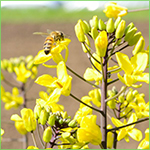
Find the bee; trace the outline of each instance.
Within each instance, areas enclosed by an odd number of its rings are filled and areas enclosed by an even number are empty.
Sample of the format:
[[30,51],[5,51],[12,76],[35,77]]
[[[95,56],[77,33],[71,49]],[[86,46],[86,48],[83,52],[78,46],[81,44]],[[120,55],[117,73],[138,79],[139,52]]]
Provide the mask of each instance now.
[[47,36],[44,43],[43,48],[46,55],[48,55],[50,52],[53,46],[55,45],[61,41],[63,41],[65,37],[64,33],[60,31],[53,31],[49,34],[50,33],[36,32],[32,34],[36,34],[45,35]]

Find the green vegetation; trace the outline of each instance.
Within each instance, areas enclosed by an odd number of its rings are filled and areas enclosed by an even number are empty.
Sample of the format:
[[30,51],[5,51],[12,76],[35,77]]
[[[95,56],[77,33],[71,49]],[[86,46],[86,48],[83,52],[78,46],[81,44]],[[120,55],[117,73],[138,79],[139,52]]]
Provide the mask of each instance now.
[[[86,9],[85,9],[78,11],[69,11],[62,9],[64,8],[58,9],[52,9],[44,7],[42,7],[38,9],[12,9],[2,8],[1,11],[1,23],[11,23],[15,24],[22,23],[40,23],[59,22],[75,22],[79,19],[83,19],[87,20],[91,19],[93,15],[98,14],[98,17],[103,19],[105,18],[105,14],[101,11],[103,10],[97,11],[89,11]],[[149,17],[149,12],[147,11],[142,11],[138,12],[135,12],[129,13],[127,16],[123,17],[129,21],[131,20],[134,21],[140,20],[141,21],[148,21]]]

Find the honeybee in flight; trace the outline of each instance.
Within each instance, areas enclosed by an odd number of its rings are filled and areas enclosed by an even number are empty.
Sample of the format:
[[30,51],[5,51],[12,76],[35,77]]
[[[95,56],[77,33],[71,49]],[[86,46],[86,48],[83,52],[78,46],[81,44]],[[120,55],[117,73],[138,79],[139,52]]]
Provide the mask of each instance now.
[[63,41],[65,37],[64,33],[60,31],[53,31],[50,33],[36,32],[32,33],[34,34],[45,35],[47,36],[44,43],[43,48],[46,55],[48,55],[50,52],[53,46],[60,42],[61,41]]

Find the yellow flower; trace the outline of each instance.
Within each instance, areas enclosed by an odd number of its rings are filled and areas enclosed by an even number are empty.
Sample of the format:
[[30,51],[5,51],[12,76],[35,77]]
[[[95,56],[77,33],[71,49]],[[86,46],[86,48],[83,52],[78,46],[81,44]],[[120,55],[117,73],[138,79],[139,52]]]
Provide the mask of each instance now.
[[[68,47],[67,49],[68,44],[72,41],[71,40],[66,38],[67,39],[62,40],[64,41],[59,41],[61,42],[57,45],[55,46],[57,47],[53,47],[48,55],[45,54],[44,50],[39,51],[34,60],[34,64],[41,64],[46,62],[51,59],[53,59],[53,60],[57,65],[60,61],[64,61],[64,59],[66,63],[68,56]],[[66,49],[66,52],[65,59],[62,57],[61,52],[62,50]]]
[[82,142],[86,142],[84,143],[88,142],[92,143],[94,145],[99,145],[101,143],[102,137],[101,131],[98,125],[96,125],[96,120],[97,116],[95,115],[89,115],[84,117],[83,117],[80,123],[80,127],[77,131],[77,137],[78,141],[82,143]]
[[[36,103],[39,104],[40,104],[41,107],[45,107],[46,108],[48,106],[50,106],[52,112],[54,113],[58,111],[62,112],[64,110],[64,106],[56,103],[59,101],[59,97],[53,97],[53,99],[50,97],[54,95],[50,94],[49,96],[46,92],[41,91],[40,93],[40,97],[42,98],[36,99]],[[53,94],[57,96],[57,93],[56,94],[54,93],[58,91],[55,90],[53,93]]]
[[[126,141],[127,142],[129,142],[129,136],[134,139],[134,140],[139,141],[142,139],[142,132],[139,130],[133,127],[136,125],[134,124],[120,129],[118,130],[120,131],[116,131],[118,135],[117,136],[117,140],[119,141],[124,138]],[[132,114],[128,120],[128,121],[127,123],[125,119],[123,124],[120,120],[119,120],[113,117],[112,116],[112,120],[111,118],[113,124],[117,127],[123,126],[137,121],[137,117],[136,117],[135,113],[132,113]]]
[[145,131],[145,138],[139,143],[141,144],[139,144],[137,149],[149,149],[149,129],[148,127]]
[[138,102],[134,102],[130,103],[128,107],[133,108],[135,111],[138,118],[150,117],[149,116],[149,102],[147,103],[145,103],[145,101],[143,97],[141,96],[139,95],[141,94],[137,94],[135,97],[137,101]]
[[131,86],[135,87],[139,87],[142,85],[135,85],[135,83],[139,81],[140,82],[146,82],[148,85],[149,81],[149,73],[144,73],[142,72],[146,69],[148,62],[148,54],[143,52],[140,52],[135,55],[129,60],[128,56],[127,55],[120,52],[117,52],[116,55],[117,60],[119,65],[121,68],[125,73],[123,77],[118,73],[118,78],[125,84],[129,87]]
[[23,120],[24,125],[27,131],[30,132],[34,131],[36,128],[36,120],[34,116],[34,114],[32,110],[32,109],[23,108],[21,111],[21,115]]
[[103,11],[108,18],[115,18],[116,19],[118,17],[122,17],[126,15],[127,15],[127,8],[120,6],[116,5],[118,4],[114,2],[110,2],[106,4],[105,3],[105,7],[104,11]]
[[4,131],[1,127],[1,137],[4,133]]
[[18,108],[22,103],[23,105],[23,99],[20,95],[19,97],[19,92],[18,88],[14,87],[12,90],[12,94],[9,92],[5,92],[5,90],[1,85],[1,97],[2,101],[5,103],[5,109],[8,110],[12,108]]
[[[81,103],[80,102],[80,107],[78,111],[76,113],[74,117],[74,120],[77,120],[78,123],[80,123],[83,117],[88,116],[86,115],[91,115],[92,113],[92,109],[88,107]],[[90,102],[91,100],[92,99],[88,96],[85,96],[81,98],[81,102],[82,101],[90,106],[92,106]]]
[[59,98],[61,94],[67,96],[71,95],[70,94],[71,88],[71,82],[72,78],[71,76],[67,74],[66,66],[64,62],[62,60],[57,66],[57,76],[58,78],[50,76],[51,75],[46,75],[46,74],[39,77],[37,79],[35,82],[40,85],[45,86],[54,90],[51,95],[49,99],[49,100],[52,99],[57,98],[57,99]]
[[40,149],[38,147],[32,146],[28,146],[27,149]]
[[31,76],[31,71],[27,70],[24,63],[22,63],[18,66],[20,67],[14,67],[14,70],[16,74],[17,78],[17,80],[21,82],[26,83],[28,78]]
[[15,114],[13,115],[12,115],[10,119],[13,121],[15,121],[15,126],[18,132],[23,135],[27,134],[27,131],[23,122],[23,120],[19,115]]

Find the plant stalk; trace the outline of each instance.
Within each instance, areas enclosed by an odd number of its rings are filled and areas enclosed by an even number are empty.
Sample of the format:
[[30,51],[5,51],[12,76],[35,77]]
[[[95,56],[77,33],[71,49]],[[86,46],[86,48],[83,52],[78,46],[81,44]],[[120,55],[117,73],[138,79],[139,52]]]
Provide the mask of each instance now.
[[101,114],[101,127],[102,139],[102,143],[101,143],[104,149],[107,149],[107,128],[106,130],[107,122],[107,115],[106,117],[107,111],[107,105],[105,104],[108,104],[104,101],[107,99],[107,58],[108,56],[107,51],[105,57],[103,57],[102,70],[103,74],[102,72],[103,76],[102,82],[101,93],[101,111],[102,111],[104,115],[102,116]]

